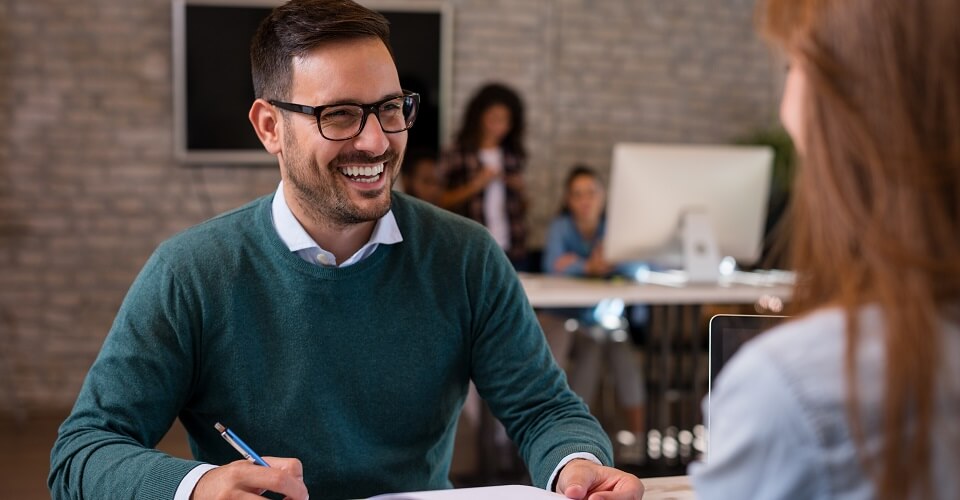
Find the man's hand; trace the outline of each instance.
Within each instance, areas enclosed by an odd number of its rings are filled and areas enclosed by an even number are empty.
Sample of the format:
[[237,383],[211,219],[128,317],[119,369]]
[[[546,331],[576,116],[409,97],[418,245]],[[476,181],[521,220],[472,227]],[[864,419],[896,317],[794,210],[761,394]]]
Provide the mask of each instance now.
[[609,467],[598,465],[587,460],[575,459],[565,465],[560,472],[557,482],[556,491],[571,499],[584,500],[638,500],[642,498],[644,487],[640,480],[634,475]]
[[191,496],[191,500],[244,499],[256,500],[262,498],[261,494],[266,490],[284,495],[287,500],[306,500],[309,496],[303,480],[303,471],[301,461],[292,458],[262,457],[271,467],[263,467],[242,459],[206,472],[197,483]]

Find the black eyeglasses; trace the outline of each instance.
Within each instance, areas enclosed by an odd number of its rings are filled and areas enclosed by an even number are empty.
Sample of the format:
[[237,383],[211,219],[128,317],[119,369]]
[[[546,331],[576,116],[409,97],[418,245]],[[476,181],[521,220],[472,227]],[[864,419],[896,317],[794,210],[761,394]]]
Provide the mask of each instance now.
[[413,125],[417,115],[420,101],[419,94],[403,90],[403,95],[390,97],[371,104],[350,103],[316,106],[309,106],[273,100],[267,101],[272,105],[285,110],[311,115],[316,118],[319,131],[324,138],[334,141],[350,140],[361,133],[370,114],[376,116],[384,133],[397,133],[410,129]]

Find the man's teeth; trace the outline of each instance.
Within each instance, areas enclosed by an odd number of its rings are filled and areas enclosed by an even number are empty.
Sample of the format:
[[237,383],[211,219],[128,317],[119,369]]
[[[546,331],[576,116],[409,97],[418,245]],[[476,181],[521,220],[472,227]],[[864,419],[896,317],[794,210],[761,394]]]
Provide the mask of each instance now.
[[377,176],[379,176],[384,170],[384,164],[379,164],[374,166],[359,167],[357,166],[340,168],[340,171],[345,175],[352,177],[375,177],[370,179],[359,178],[354,180],[371,182],[375,181]]

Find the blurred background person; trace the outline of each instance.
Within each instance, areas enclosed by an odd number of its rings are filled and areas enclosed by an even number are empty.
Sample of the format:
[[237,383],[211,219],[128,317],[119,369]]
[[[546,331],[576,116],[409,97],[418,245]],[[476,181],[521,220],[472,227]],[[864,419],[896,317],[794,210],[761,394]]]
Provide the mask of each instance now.
[[[569,349],[563,346],[573,338],[575,345],[568,370],[571,388],[589,404],[594,402],[602,373],[608,362],[614,373],[616,396],[626,418],[627,431],[616,434],[618,462],[636,463],[643,460],[645,447],[645,409],[646,395],[645,384],[637,355],[629,336],[611,335],[616,331],[625,332],[626,328],[609,330],[602,327],[597,316],[610,313],[604,307],[593,309],[567,309],[551,311],[554,316],[558,314],[577,319],[580,326],[574,333],[554,327],[546,327],[560,322],[541,320],[555,356],[561,358]],[[543,269],[545,273],[578,277],[608,278],[618,274],[630,276],[641,263],[634,262],[618,265],[608,262],[603,256],[602,243],[605,232],[605,189],[596,171],[585,165],[576,165],[569,172],[565,181],[560,212],[549,227],[543,254]],[[631,319],[635,322],[646,322],[646,308],[637,307]]]
[[614,273],[615,266],[604,259],[602,244],[605,228],[605,191],[597,173],[590,167],[583,165],[576,165],[569,172],[565,180],[561,206],[558,216],[551,222],[545,244],[543,258],[543,268],[546,273],[584,277],[607,277]]
[[[529,271],[526,244],[527,229],[526,222],[527,199],[523,176],[526,164],[526,151],[524,145],[525,118],[523,101],[517,92],[502,83],[488,83],[479,89],[469,100],[453,144],[443,151],[440,160],[445,189],[439,206],[484,224],[518,271]],[[472,386],[463,410],[468,426],[476,428],[478,435],[478,462],[481,468],[480,475],[492,482],[508,481],[522,474],[522,464],[503,427],[490,413]]]
[[401,190],[406,193],[435,205],[439,205],[443,192],[443,182],[438,169],[437,156],[434,151],[422,148],[409,150],[405,153],[401,169]]
[[954,25],[960,17],[960,2],[935,0],[770,0],[760,10],[763,32],[788,55],[789,65],[780,114],[797,147],[801,161],[792,202],[792,263],[798,278],[793,300],[800,316],[746,344],[723,369],[711,398],[711,437],[707,462],[690,467],[698,499],[835,499],[960,499],[960,306],[960,102],[960,32]]
[[527,198],[523,177],[526,160],[526,152],[523,144],[525,127],[524,106],[521,98],[514,90],[500,83],[490,83],[478,90],[468,103],[455,143],[444,152],[441,159],[441,169],[444,175],[446,188],[441,200],[441,206],[479,222],[485,226],[508,256],[518,271],[528,271],[526,240],[527,232],[526,222]]

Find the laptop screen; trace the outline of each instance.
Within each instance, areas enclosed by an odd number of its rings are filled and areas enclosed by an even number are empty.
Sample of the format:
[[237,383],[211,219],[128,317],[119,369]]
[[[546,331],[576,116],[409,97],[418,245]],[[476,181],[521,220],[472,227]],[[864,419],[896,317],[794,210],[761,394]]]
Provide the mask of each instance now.
[[775,326],[786,318],[786,316],[746,315],[716,315],[711,318],[709,325],[709,378],[711,383],[725,364],[743,344],[759,334]]
[[707,402],[707,415],[708,441],[715,441],[719,437],[709,434],[710,420],[712,413],[710,402],[710,396],[715,379],[723,367],[746,342],[763,332],[775,326],[787,318],[785,316],[743,315],[715,315],[710,320],[708,333],[709,341],[708,349],[709,355],[709,368]]

